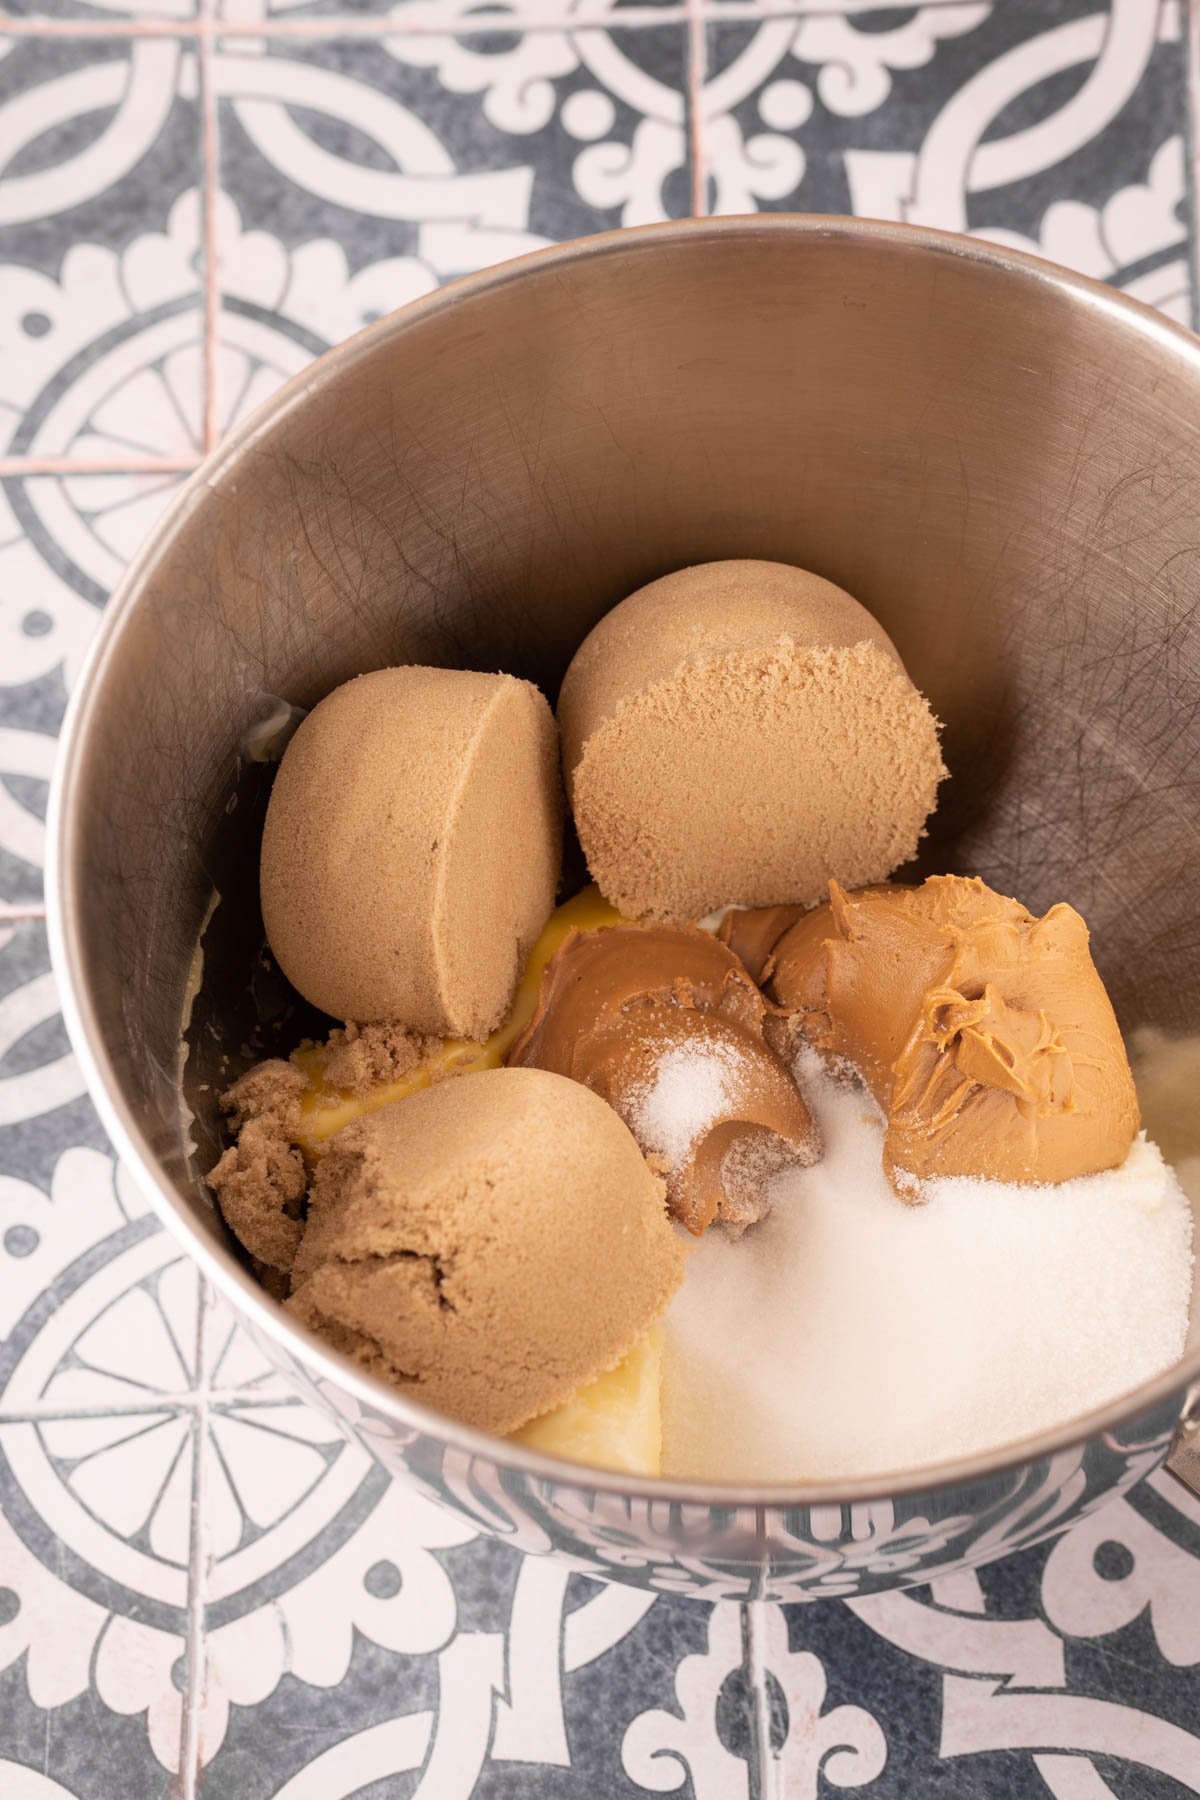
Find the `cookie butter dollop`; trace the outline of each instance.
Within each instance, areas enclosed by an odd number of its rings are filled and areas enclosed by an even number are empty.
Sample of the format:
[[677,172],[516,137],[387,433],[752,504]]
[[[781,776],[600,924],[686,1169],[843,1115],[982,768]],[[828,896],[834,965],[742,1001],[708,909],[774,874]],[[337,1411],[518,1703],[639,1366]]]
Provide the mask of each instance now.
[[[1058,1183],[1121,1165],[1139,1127],[1138,1105],[1123,1041],[1106,991],[1090,955],[1088,927],[1072,907],[1059,903],[1041,918],[977,880],[937,875],[916,888],[882,886],[851,893],[832,882],[830,902],[788,923],[781,911],[772,923],[782,928],[761,971],[769,995],[787,1016],[792,1037],[856,1065],[888,1119],[882,1158],[890,1181],[902,1198],[917,1198],[922,1179],[964,1174],[1012,1183]],[[745,915],[726,921],[730,944],[746,939],[761,948],[762,925]]]
[[665,1176],[669,1209],[697,1236],[717,1218],[736,1235],[764,1215],[766,1181],[783,1167],[812,1164],[820,1152],[813,1120],[784,1062],[763,1038],[767,1004],[735,954],[709,933],[694,927],[621,925],[597,932],[571,932],[545,970],[535,1014],[513,1046],[508,1062],[565,1074],[603,1097],[626,1122],[649,1161]]

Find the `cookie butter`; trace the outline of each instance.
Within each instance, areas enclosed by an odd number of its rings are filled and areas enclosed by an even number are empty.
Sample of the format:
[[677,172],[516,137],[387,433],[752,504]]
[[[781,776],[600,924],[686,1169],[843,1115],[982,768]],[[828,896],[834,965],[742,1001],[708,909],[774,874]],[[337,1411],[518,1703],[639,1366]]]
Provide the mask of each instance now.
[[697,1236],[717,1217],[736,1234],[763,1215],[765,1182],[783,1167],[814,1162],[820,1149],[810,1114],[785,1064],[764,1039],[765,1000],[729,947],[700,929],[623,925],[596,932],[572,932],[546,967],[536,1011],[510,1052],[509,1063],[544,1068],[582,1082],[607,1101],[627,1123],[646,1156],[665,1176],[670,1210]]
[[[1105,989],[1091,959],[1087,926],[1070,905],[1056,904],[1040,919],[978,880],[938,875],[916,888],[882,886],[850,894],[833,882],[829,901],[781,932],[763,968],[768,993],[789,1019],[792,1036],[857,1066],[885,1114],[884,1169],[901,1197],[915,1197],[915,1184],[932,1176],[971,1175],[1012,1183],[1056,1183],[1121,1165],[1139,1126],[1138,1105],[1123,1041]],[[749,927],[732,920],[726,933],[734,943]]]

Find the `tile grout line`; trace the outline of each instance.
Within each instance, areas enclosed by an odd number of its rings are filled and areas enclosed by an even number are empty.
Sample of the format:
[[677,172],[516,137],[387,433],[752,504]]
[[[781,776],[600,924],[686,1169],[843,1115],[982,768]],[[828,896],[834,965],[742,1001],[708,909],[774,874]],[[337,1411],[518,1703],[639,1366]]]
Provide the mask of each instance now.
[[1189,208],[1189,242],[1188,267],[1191,291],[1191,323],[1193,330],[1200,330],[1200,0],[1185,0],[1184,25],[1184,43],[1186,118],[1185,138]]
[[198,455],[185,458],[132,458],[111,460],[64,457],[0,457],[0,478],[31,478],[37,476],[93,474],[151,474],[190,473],[201,463],[202,457]]
[[[498,30],[557,32],[614,27],[634,29],[684,22],[687,14],[686,0],[674,4],[614,9],[601,6],[568,15],[532,10],[527,14],[485,9],[442,22],[332,14],[299,18],[254,20],[207,18],[185,21],[142,19],[98,20],[25,20],[0,22],[0,38],[95,39],[157,38],[200,39],[207,37],[297,40],[334,38],[459,37],[494,33]],[[779,0],[789,17],[794,10],[788,0]],[[757,8],[745,15],[739,7],[736,16],[758,17]]]
[[708,215],[706,136],[703,119],[703,102],[707,71],[707,28],[703,13],[703,0],[687,0],[686,9],[688,38],[685,104],[689,160],[691,167],[691,213],[695,218]]
[[[266,17],[260,20],[225,20],[203,11],[191,20],[124,18],[101,20],[27,17],[0,21],[0,38],[114,38],[153,37],[205,39],[211,36],[288,39],[421,36],[462,37],[506,31],[569,31],[587,29],[648,29],[660,25],[686,23],[695,9],[705,19],[753,22],[782,18],[851,18],[893,8],[895,0],[870,0],[864,5],[841,7],[822,0],[699,0],[681,0],[678,5],[581,8],[578,12],[531,8],[527,16],[495,7],[437,22],[384,15],[369,17],[336,13],[299,18]],[[957,5],[961,0],[923,0],[927,9]]]
[[[85,1419],[105,1419],[144,1418],[149,1416],[194,1414],[197,1404],[194,1391],[188,1394],[165,1395],[160,1399],[111,1403],[61,1405],[31,1403],[12,1410],[0,1405],[0,1424],[43,1424]],[[209,1416],[217,1407],[252,1406],[256,1413],[275,1412],[281,1414],[304,1407],[305,1403],[299,1396],[280,1398],[253,1398],[247,1403],[245,1387],[211,1388],[206,1389],[206,1412]]]
[[747,1646],[748,1668],[754,1700],[754,1732],[757,1748],[757,1770],[759,1778],[759,1791],[753,1800],[781,1800],[777,1781],[778,1767],[772,1748],[770,1722],[770,1702],[767,1680],[766,1648],[764,1633],[764,1601],[751,1600],[744,1603],[744,1616],[747,1622]]
[[197,55],[197,88],[201,117],[202,176],[201,180],[202,309],[203,332],[202,359],[203,398],[201,436],[205,456],[215,449],[219,438],[217,380],[220,302],[217,215],[220,181],[218,126],[214,72],[215,0],[199,0]]
[[185,1646],[186,1681],[181,1712],[178,1800],[197,1800],[203,1750],[203,1710],[206,1687],[206,1651],[204,1616],[208,1566],[205,1508],[209,1394],[207,1361],[208,1347],[208,1320],[214,1296],[206,1278],[197,1271],[199,1302],[196,1325],[193,1464],[189,1527],[189,1547],[186,1597],[187,1619]]

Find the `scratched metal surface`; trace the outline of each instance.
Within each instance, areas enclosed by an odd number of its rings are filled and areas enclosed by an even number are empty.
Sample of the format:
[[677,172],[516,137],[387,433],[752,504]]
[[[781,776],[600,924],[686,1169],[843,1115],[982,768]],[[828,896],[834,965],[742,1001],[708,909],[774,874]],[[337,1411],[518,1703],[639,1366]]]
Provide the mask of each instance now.
[[847,210],[969,230],[1040,251],[1192,321],[1186,22],[1172,0],[1023,0],[881,8],[869,0],[612,6],[592,0],[514,0],[497,20],[463,0],[321,8],[238,0],[212,7],[17,0],[0,35],[0,1521],[0,1793],[8,1800],[211,1797],[692,1795],[697,1800],[789,1795],[1163,1797],[1200,1790],[1200,1506],[1160,1473],[1053,1545],[910,1593],[804,1607],[709,1605],[602,1586],[483,1538],[397,1487],[282,1385],[116,1170],[64,1040],[42,926],[42,818],[62,707],[106,595],[186,471],[280,381],[363,323],[455,275],[564,237],[698,211]]

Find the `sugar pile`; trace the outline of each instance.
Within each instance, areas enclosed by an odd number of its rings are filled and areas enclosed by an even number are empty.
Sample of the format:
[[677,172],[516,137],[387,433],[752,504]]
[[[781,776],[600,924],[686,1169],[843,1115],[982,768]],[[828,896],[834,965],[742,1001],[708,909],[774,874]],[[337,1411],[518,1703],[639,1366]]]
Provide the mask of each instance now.
[[682,1165],[695,1141],[736,1104],[741,1084],[735,1059],[727,1049],[713,1045],[680,1047],[665,1052],[658,1060],[653,1080],[628,1096],[631,1127],[643,1148],[666,1159],[673,1168]]
[[771,1217],[736,1244],[710,1230],[697,1246],[667,1318],[664,1382],[664,1473],[714,1479],[806,1479],[884,1473],[991,1448],[1069,1420],[1137,1385],[1177,1360],[1185,1345],[1191,1277],[1192,1211],[1155,1145],[1140,1137],[1121,1170],[1049,1187],[1011,1187],[956,1177],[930,1184],[924,1205],[898,1203],[881,1172],[881,1116],[861,1086],[836,1082],[811,1055],[799,1066],[801,1084],[823,1134],[825,1154],[815,1168],[786,1170],[771,1185]]

